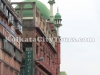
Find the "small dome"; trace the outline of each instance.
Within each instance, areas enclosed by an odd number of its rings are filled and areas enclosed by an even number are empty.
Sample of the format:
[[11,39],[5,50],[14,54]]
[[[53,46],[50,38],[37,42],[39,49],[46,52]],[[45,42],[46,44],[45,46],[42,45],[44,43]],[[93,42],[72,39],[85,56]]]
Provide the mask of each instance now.
[[61,19],[61,15],[58,13],[56,13],[55,18],[56,19]]
[[[44,18],[49,19],[50,18],[50,14],[49,10],[46,6],[46,5],[41,2],[37,0],[24,0],[24,2],[36,2],[36,5],[38,9],[39,9],[41,13],[44,17]],[[23,12],[23,16],[30,16],[28,17],[33,16],[32,14],[34,12],[31,10],[26,10]],[[30,6],[28,4],[23,8],[29,8]]]

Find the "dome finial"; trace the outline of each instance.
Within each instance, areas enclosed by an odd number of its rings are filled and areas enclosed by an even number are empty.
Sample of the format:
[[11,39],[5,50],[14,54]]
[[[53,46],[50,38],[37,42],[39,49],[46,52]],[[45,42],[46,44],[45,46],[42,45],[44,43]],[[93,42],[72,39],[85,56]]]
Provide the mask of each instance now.
[[57,6],[57,12],[55,16],[56,19],[61,19],[61,16],[59,12],[59,8]]

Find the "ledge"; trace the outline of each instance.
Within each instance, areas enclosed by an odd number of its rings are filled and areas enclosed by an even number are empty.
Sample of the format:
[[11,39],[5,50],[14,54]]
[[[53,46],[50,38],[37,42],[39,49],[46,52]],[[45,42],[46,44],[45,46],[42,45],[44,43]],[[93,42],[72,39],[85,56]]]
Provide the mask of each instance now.
[[17,71],[18,72],[20,72],[20,70],[16,69],[16,68],[11,66],[11,65],[4,61],[5,60],[0,59],[0,61],[6,64],[10,67]]
[[8,28],[0,19],[0,24],[11,34],[15,37],[17,36],[9,29],[11,28]]

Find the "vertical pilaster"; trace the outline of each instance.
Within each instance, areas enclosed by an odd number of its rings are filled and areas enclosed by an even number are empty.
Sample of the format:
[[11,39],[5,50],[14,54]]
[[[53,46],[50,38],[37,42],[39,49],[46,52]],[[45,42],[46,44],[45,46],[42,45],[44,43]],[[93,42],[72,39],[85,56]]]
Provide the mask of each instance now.
[[4,75],[4,64],[5,63],[1,62],[1,75]]
[[12,75],[10,73],[10,66],[8,66],[8,75]]
[[24,4],[22,3],[20,4],[18,4],[20,9],[20,13],[19,14],[21,18],[22,21],[23,19],[23,10]]
[[57,34],[59,37],[59,28],[57,28]]
[[37,24],[36,23],[36,18],[35,20],[36,16],[36,3],[33,3],[33,22],[34,24],[33,25]]

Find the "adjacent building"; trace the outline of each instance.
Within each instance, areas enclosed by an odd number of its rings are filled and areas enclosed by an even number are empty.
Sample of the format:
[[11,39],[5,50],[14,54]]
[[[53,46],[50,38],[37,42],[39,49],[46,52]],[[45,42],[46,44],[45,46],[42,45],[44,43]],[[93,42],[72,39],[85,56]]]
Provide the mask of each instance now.
[[[6,0],[0,0],[0,75],[40,75],[60,75],[60,44],[59,37],[60,39],[59,32],[59,28],[61,25],[61,14],[60,16],[59,11],[57,8],[57,12],[55,16],[54,17],[53,10],[53,5],[55,2],[55,0],[49,0],[48,2],[50,5],[50,10],[41,2],[37,0],[24,0],[23,2],[19,2],[11,3],[10,1]],[[12,4],[17,4],[16,8],[14,10],[13,7],[10,5]]]
[[15,11],[11,5],[11,3],[7,0],[0,0],[0,75],[19,75],[20,69],[20,64],[22,61],[22,55],[21,57],[22,53],[22,50],[20,48],[20,42],[18,41],[14,41],[14,39],[22,35],[22,21],[21,19]]

